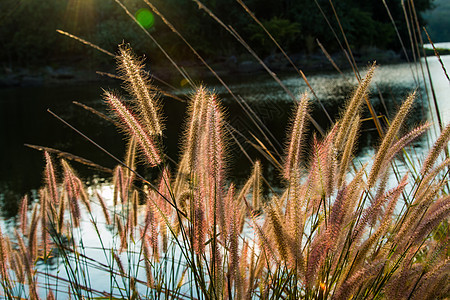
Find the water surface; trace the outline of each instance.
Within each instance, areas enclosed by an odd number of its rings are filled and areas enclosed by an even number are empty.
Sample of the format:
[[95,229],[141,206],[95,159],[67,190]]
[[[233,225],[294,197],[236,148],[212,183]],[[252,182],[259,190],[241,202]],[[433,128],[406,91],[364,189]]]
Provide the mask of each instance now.
[[[12,216],[16,213],[18,200],[26,193],[34,193],[40,185],[44,163],[41,152],[25,147],[25,143],[45,146],[69,152],[112,169],[116,162],[48,113],[47,108],[55,112],[116,156],[122,158],[124,151],[125,139],[112,124],[73,104],[72,101],[78,101],[108,114],[107,110],[101,98],[102,88],[120,90],[120,83],[105,85],[95,84],[76,86],[10,88],[0,89],[0,138],[4,147],[0,147],[0,211],[4,217]],[[272,142],[278,152],[282,152],[286,134],[286,128],[292,113],[293,102],[290,96],[271,78],[265,74],[233,76],[225,79],[235,94],[243,98],[274,135]],[[390,118],[407,94],[417,89],[419,94],[414,111],[408,121],[411,126],[425,119],[436,119],[433,105],[429,111],[426,86],[421,79],[422,70],[420,65],[397,64],[378,67],[371,90],[371,101],[378,115],[385,115]],[[330,127],[330,122],[322,106],[333,119],[337,116],[357,83],[355,76],[349,71],[342,75],[334,72],[308,74],[308,79],[322,105],[312,96],[312,115],[324,130]],[[179,151],[179,142],[185,118],[186,104],[169,98],[163,98],[166,129],[164,143],[168,154],[176,161]],[[241,108],[222,86],[212,84],[207,87],[216,92],[223,101],[229,122],[245,136],[251,139],[249,132],[253,133],[262,141],[267,142]],[[448,100],[448,84],[438,61],[434,58],[428,58],[433,81],[443,123],[448,123],[449,109]],[[229,178],[238,182],[243,180],[250,174],[250,166],[246,157],[234,143],[230,142],[230,157]],[[378,143],[378,136],[372,121],[368,120],[363,123],[361,138],[358,150],[363,155],[370,152],[370,147]],[[279,74],[282,81],[297,99],[304,91],[310,92],[303,80],[296,74]],[[74,167],[89,179],[95,177],[97,181],[108,180],[111,175],[86,168],[74,162]],[[246,139],[236,134],[236,138],[250,155],[262,157]],[[266,175],[270,181],[279,178],[270,166],[266,166]],[[174,92],[183,97],[192,93],[191,89],[184,89]],[[449,64],[449,56],[443,56],[444,63]],[[371,117],[366,110],[365,117]],[[143,170],[145,174],[152,170]]]

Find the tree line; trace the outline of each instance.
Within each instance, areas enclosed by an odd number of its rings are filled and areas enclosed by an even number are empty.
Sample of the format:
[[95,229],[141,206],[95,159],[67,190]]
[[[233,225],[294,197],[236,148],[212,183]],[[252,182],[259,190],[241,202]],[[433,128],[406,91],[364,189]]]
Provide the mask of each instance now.
[[[0,5],[0,62],[5,66],[27,66],[47,64],[64,60],[76,62],[88,59],[98,64],[106,62],[105,57],[100,53],[56,33],[56,29],[62,29],[92,42],[112,52],[117,49],[117,45],[123,42],[129,42],[138,53],[145,53],[155,61],[161,60],[162,56],[157,48],[132,21],[114,0],[49,0],[45,1],[33,0],[1,0]],[[400,45],[383,1],[377,0],[360,1],[356,0],[341,0],[332,2],[328,0],[244,0],[245,4],[289,53],[302,53],[311,54],[318,50],[316,38],[331,52],[339,50],[331,26],[341,40],[340,25],[346,34],[350,45],[355,49],[370,47],[398,50]],[[236,40],[192,0],[156,0],[152,2],[165,17],[204,57],[211,59],[240,55],[246,51]],[[276,53],[277,49],[268,39],[261,27],[257,25],[236,0],[202,0],[201,2],[226,24],[231,26],[262,56]],[[189,60],[193,58],[185,45],[155,13],[154,25],[147,29],[173,57],[183,60]],[[401,0],[385,0],[402,38],[409,39]],[[141,0],[122,0],[123,4],[134,14],[140,9],[149,7]],[[422,22],[420,13],[430,8],[433,0],[414,0],[414,8]],[[412,10],[411,1],[404,1],[405,9]]]

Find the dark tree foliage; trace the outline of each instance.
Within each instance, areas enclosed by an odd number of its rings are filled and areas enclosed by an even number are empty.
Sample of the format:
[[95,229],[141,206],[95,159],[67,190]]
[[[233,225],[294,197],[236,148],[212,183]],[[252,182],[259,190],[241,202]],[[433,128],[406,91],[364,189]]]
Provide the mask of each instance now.
[[433,9],[425,12],[424,17],[427,22],[427,30],[431,38],[434,43],[441,42],[446,42],[450,41],[450,1],[446,0],[435,0]]
[[[112,52],[116,50],[117,44],[130,41],[137,53],[146,53],[154,61],[160,60],[162,55],[143,33],[113,0],[91,0],[87,1],[75,0],[1,0],[0,5],[0,62],[4,65],[36,65],[69,58],[76,61],[88,58],[100,63],[105,59],[102,55],[72,40],[57,34],[55,29],[61,29],[86,39]],[[330,0],[244,0],[245,4],[249,7],[277,40],[289,52],[311,53],[317,50],[316,39],[326,46],[329,51],[338,51],[338,44],[324,16],[342,42],[342,37]],[[193,46],[206,58],[217,58],[246,53],[245,49],[192,0],[150,0]],[[363,47],[373,47],[398,50],[400,45],[382,0],[335,0],[332,4],[350,44],[356,50]],[[260,27],[247,15],[242,7],[234,0],[200,0],[226,24],[236,29],[249,44],[261,55],[269,55],[278,50],[267,39]],[[167,51],[177,59],[189,61],[193,56],[183,42],[156,16],[154,26],[149,30]],[[422,20],[420,13],[430,8],[433,0],[385,0],[403,38],[408,39],[404,8],[410,15],[413,1],[420,23]],[[133,14],[140,8],[147,7],[142,0],[122,0]]]

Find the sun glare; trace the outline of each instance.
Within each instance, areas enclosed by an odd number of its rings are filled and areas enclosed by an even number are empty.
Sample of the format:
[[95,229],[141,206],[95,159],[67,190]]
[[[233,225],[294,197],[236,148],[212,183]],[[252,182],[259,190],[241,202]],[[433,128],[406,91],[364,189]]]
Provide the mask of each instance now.
[[82,28],[90,27],[94,25],[96,8],[93,0],[69,0],[67,4],[66,11],[66,28],[70,31],[75,33]]

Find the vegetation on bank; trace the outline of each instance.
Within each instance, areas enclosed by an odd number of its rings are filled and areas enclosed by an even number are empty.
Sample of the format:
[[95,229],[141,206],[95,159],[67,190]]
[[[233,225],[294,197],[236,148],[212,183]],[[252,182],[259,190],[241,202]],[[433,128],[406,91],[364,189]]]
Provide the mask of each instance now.
[[[125,41],[131,43],[137,53],[146,53],[154,65],[166,61],[154,43],[150,42],[141,31],[131,24],[129,18],[114,0],[71,1],[3,0],[0,4],[0,63],[3,68],[29,67],[46,65],[55,66],[90,61],[96,66],[107,63],[104,56],[56,33],[58,28],[92,42],[113,53],[116,45]],[[315,39],[320,41],[331,54],[340,49],[322,16],[327,17],[332,28],[339,28],[333,11],[335,10],[350,45],[357,50],[374,47],[399,51],[400,45],[388,14],[382,2],[376,0],[366,1],[346,0],[336,1],[332,7],[328,0],[277,1],[263,0],[249,0],[244,3],[259,18],[269,31],[288,53],[297,53],[310,54],[320,51]],[[198,9],[196,1],[176,0],[154,1],[155,7],[182,33],[202,56],[216,60],[233,56],[238,57],[246,52],[237,42],[229,38],[229,34],[203,11]],[[276,53],[278,49],[266,38],[263,30],[253,22],[236,0],[224,0],[216,1],[208,0],[202,2],[208,7],[213,10],[224,23],[231,26],[263,57]],[[169,53],[173,57],[179,61],[191,61],[195,59],[186,46],[164,23],[157,14],[153,12],[154,22],[148,29]],[[408,35],[400,0],[386,1],[401,36],[407,39]],[[133,15],[138,13],[141,8],[150,8],[139,0],[125,0],[123,2]],[[432,0],[414,1],[414,7],[422,24],[420,13],[429,8]]]
[[450,41],[450,3],[445,0],[434,0],[432,4],[433,9],[428,10],[423,13],[423,17],[426,21],[427,25],[427,29],[429,33],[432,38],[434,43],[442,42],[446,42]]
[[[438,54],[439,55],[450,55],[450,49],[441,48],[437,48],[435,49]],[[425,54],[428,56],[435,56],[436,54],[434,50],[434,49],[425,49]]]

